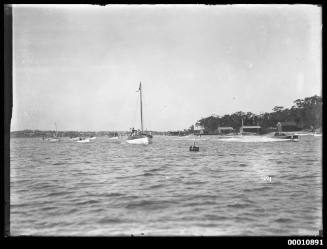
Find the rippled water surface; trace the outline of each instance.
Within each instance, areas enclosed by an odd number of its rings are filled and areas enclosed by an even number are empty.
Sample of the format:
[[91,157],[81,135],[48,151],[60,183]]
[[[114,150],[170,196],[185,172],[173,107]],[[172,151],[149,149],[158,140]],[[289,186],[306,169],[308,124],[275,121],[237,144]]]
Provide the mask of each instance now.
[[143,235],[317,235],[322,226],[322,137],[302,136],[299,142],[274,141],[260,137],[223,139],[213,136],[206,136],[196,139],[201,152],[189,152],[188,147],[193,144],[194,139],[189,137],[175,137],[155,136],[152,144],[147,146],[139,145],[131,145],[122,140],[116,141],[105,138],[98,138],[89,143],[78,143],[65,139],[57,143],[49,143],[37,138],[12,138],[10,155],[11,209],[10,214],[12,235],[76,235],[80,236]]

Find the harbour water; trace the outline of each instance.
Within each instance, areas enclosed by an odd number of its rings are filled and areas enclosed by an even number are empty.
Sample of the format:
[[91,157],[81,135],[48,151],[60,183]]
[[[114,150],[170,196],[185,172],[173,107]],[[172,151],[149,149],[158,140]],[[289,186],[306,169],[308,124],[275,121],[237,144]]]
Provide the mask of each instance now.
[[171,235],[258,236],[317,235],[322,227],[322,137],[301,136],[299,142],[279,141],[261,137],[220,139],[216,136],[203,136],[196,139],[196,145],[200,147],[200,152],[189,152],[189,146],[193,145],[194,137],[183,137],[155,136],[151,145],[131,145],[122,140],[115,141],[101,136],[89,143],[76,143],[66,138],[58,143],[50,143],[37,138],[12,138],[10,146],[10,189],[11,193],[10,216],[10,225],[11,235],[89,236],[142,235]]

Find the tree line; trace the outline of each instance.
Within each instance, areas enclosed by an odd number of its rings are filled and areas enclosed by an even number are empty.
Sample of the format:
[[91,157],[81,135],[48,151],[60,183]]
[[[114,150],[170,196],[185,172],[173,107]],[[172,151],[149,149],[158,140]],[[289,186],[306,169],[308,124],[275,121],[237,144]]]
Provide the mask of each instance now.
[[[259,114],[255,114],[251,112],[246,112],[239,111],[232,114],[227,114],[222,116],[214,115],[200,119],[196,123],[196,125],[201,126],[209,133],[212,133],[216,131],[218,127],[232,127],[235,129],[239,129],[242,124],[242,118],[244,125],[258,125],[265,129],[265,128],[276,127],[277,122],[291,122],[301,129],[317,129],[322,127],[322,97],[315,95],[313,96],[302,99],[298,99],[293,102],[295,104],[290,108],[286,108],[282,106],[275,106],[272,110],[272,112],[267,112]],[[191,126],[190,130],[194,129],[194,126]]]

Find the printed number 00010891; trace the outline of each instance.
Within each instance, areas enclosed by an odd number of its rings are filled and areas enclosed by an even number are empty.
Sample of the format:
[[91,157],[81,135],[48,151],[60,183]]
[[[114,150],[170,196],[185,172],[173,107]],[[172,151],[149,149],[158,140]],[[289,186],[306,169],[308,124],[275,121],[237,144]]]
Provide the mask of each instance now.
[[323,241],[321,238],[320,240],[318,239],[289,239],[288,241],[288,245],[323,245]]

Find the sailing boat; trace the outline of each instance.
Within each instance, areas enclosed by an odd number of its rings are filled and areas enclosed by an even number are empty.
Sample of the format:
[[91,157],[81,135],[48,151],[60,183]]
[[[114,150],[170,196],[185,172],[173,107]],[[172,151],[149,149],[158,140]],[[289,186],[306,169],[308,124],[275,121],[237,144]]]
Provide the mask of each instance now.
[[275,132],[274,137],[274,138],[283,139],[294,141],[299,141],[299,136],[295,134],[287,134],[282,132],[282,125],[279,121],[277,124],[277,132]]
[[115,132],[113,136],[109,137],[109,140],[118,140],[119,138],[119,136],[117,132]]
[[59,142],[60,141],[57,135],[57,127],[55,122],[55,130],[56,128],[55,134],[53,138],[48,138],[47,140],[50,142]]
[[134,144],[148,144],[152,142],[152,135],[144,133],[143,128],[143,122],[142,103],[142,88],[141,81],[139,87],[138,91],[140,94],[140,106],[141,124],[141,131],[137,131],[133,129],[132,130],[131,134],[129,135],[127,139],[127,143]]
[[243,125],[244,127],[243,122],[243,118],[240,120],[242,121],[242,125],[241,125],[239,134],[242,136],[243,134]]

